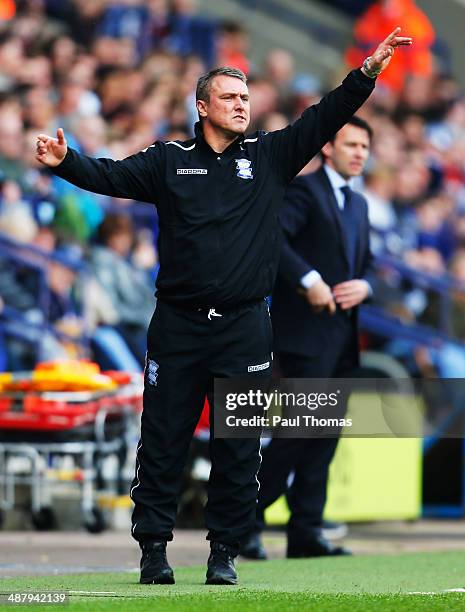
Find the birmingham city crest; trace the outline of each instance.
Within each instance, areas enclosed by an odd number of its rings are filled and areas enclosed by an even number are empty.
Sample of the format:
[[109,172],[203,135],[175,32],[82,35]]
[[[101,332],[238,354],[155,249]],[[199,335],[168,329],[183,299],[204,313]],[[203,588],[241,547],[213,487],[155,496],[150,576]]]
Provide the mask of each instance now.
[[153,360],[146,357],[145,373],[148,384],[152,386],[157,386],[159,364]]
[[250,160],[243,158],[239,159],[235,159],[236,163],[237,176],[243,179],[253,179],[252,169]]

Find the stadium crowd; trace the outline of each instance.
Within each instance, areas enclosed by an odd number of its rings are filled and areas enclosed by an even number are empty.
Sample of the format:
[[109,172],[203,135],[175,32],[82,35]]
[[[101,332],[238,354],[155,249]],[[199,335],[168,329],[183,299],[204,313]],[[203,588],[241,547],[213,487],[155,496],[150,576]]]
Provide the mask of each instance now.
[[[15,313],[34,324],[44,324],[49,331],[30,336],[39,348],[33,360],[82,354],[81,336],[88,337],[95,358],[106,367],[135,370],[143,368],[144,334],[153,305],[157,226],[156,212],[149,205],[85,193],[51,174],[34,160],[37,133],[53,134],[63,126],[70,146],[88,155],[121,159],[157,141],[190,138],[196,118],[195,89],[198,76],[216,65],[240,67],[248,76],[253,113],[251,129],[276,130],[290,122],[342,77],[343,69],[326,84],[312,74],[296,73],[292,57],[285,49],[271,49],[263,66],[253,65],[248,54],[250,43],[246,27],[239,21],[219,22],[198,12],[193,0],[0,0],[0,299],[5,337],[0,336],[0,367],[15,370],[31,366],[31,353],[16,333],[19,321],[5,315]],[[392,67],[390,81],[381,81],[360,114],[374,127],[373,151],[364,180],[359,186],[368,199],[374,254],[389,254],[410,267],[441,279],[448,274],[460,283],[465,283],[465,98],[448,67],[447,56],[433,54],[434,32],[425,15],[421,43],[407,52],[408,60]],[[418,290],[390,271],[382,275],[384,307],[405,321],[438,322],[427,290]],[[49,296],[46,309],[38,306],[36,268],[25,264],[24,246],[35,247],[26,257],[40,259],[45,251],[54,255],[44,265]],[[348,68],[359,64],[359,51],[365,49],[363,19],[374,19],[371,6],[356,22],[354,46],[347,53]],[[454,334],[465,341],[462,318],[463,300],[458,293],[452,319]],[[314,158],[305,171],[315,170],[320,161]],[[19,256],[11,260],[11,244],[16,245]],[[411,347],[393,348],[393,353],[411,352]]]

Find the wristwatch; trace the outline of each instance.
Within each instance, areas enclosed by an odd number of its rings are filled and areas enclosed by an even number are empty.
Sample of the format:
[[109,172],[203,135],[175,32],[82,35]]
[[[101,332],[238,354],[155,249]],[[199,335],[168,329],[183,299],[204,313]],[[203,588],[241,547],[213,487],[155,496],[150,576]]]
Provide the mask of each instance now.
[[369,61],[371,60],[371,56],[368,56],[364,61],[362,66],[367,76],[374,79],[375,78],[382,72],[382,68],[375,69],[371,69],[369,66]]

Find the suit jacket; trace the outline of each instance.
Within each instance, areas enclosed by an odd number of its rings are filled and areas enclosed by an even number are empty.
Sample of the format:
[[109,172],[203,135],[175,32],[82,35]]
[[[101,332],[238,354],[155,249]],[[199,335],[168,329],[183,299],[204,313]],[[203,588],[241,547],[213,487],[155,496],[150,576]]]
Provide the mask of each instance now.
[[[280,218],[283,235],[283,242],[279,269],[272,299],[272,314],[275,350],[311,356],[326,350],[339,350],[332,335],[330,343],[328,330],[335,324],[335,317],[349,321],[353,328],[353,350],[358,361],[357,321],[358,308],[354,308],[350,313],[337,309],[336,315],[331,316],[326,309],[320,314],[314,313],[301,291],[301,278],[314,267],[321,275],[323,280],[331,287],[349,279],[349,268],[348,249],[341,216],[335,195],[323,166],[318,172],[295,178],[288,188]],[[372,267],[372,257],[369,245],[369,226],[366,201],[361,194],[354,192],[353,209],[358,227],[357,247],[353,277],[368,280]]]

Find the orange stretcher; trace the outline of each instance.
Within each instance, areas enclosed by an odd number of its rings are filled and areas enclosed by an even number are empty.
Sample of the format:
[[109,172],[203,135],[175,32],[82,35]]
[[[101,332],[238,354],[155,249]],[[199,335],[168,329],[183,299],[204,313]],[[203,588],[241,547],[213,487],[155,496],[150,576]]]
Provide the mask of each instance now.
[[[113,454],[117,459],[118,469],[113,488],[119,492],[125,486],[120,477],[127,459],[128,449],[138,440],[139,418],[142,407],[142,376],[118,372],[100,372],[97,365],[87,362],[61,362],[52,364],[41,364],[32,372],[0,374],[0,493],[0,523],[3,512],[15,507],[15,489],[19,482],[30,485],[32,522],[39,529],[51,528],[55,520],[51,506],[45,500],[45,489],[50,488],[47,476],[50,466],[60,458],[71,456],[78,469],[76,478],[81,488],[81,505],[85,527],[91,532],[100,532],[106,527],[102,513],[95,503],[96,486],[103,482],[101,467],[103,460]],[[27,474],[17,475],[11,467],[18,458],[26,459],[31,468]]]

